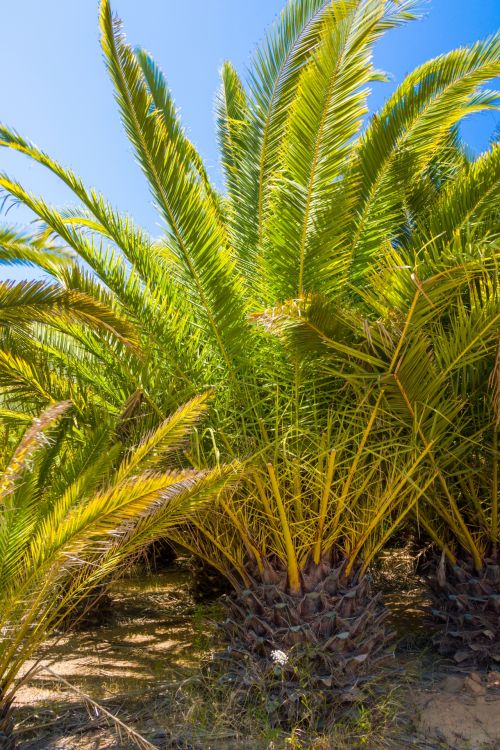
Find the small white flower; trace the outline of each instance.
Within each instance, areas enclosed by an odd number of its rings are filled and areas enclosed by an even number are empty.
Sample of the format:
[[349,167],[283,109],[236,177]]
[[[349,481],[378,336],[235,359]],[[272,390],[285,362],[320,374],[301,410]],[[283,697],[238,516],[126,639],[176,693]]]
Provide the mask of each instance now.
[[271,653],[271,657],[276,665],[278,664],[283,667],[287,664],[288,660],[288,656],[284,651],[280,650],[273,650]]

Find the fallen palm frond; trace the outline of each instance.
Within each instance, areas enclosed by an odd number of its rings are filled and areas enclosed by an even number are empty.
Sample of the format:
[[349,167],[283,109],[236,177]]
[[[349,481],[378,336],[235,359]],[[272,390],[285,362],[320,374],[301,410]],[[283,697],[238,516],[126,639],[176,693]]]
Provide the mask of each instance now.
[[138,732],[84,692],[48,667],[44,665],[43,670],[65,686],[73,693],[79,697],[90,707],[96,711],[98,715],[102,715],[109,724],[115,729],[117,736],[120,741],[125,738],[131,741],[134,745],[142,750],[157,750],[156,746],[152,744]]

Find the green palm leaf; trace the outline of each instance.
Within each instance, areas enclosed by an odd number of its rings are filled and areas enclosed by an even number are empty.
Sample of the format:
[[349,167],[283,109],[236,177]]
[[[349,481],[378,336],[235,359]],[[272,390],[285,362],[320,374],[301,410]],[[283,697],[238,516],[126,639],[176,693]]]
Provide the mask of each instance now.
[[114,82],[126,130],[134,146],[158,206],[170,228],[173,251],[178,261],[178,268],[183,280],[192,290],[193,300],[198,306],[200,321],[204,320],[207,334],[213,337],[225,362],[232,372],[232,355],[241,353],[246,328],[244,314],[242,282],[235,271],[235,265],[219,223],[217,213],[202,184],[190,171],[193,149],[172,117],[167,121],[162,112],[156,109],[141,68],[134,54],[123,38],[118,21],[113,20],[108,2],[104,1],[101,6],[102,43],[110,74]]
[[181,470],[161,472],[141,471],[138,464],[147,465],[149,448],[159,453],[193,425],[196,413],[202,412],[202,399],[173,416],[169,440],[165,427],[138,448],[137,460],[126,459],[128,465],[136,470],[133,476],[118,477],[120,447],[111,443],[109,428],[101,427],[94,435],[86,428],[81,438],[71,426],[72,420],[57,424],[69,408],[69,403],[55,404],[29,427],[0,478],[0,587],[2,594],[0,657],[1,701],[8,706],[20,681],[19,671],[38,646],[96,586],[119,569],[127,557],[184,519],[187,514],[203,507],[236,476],[236,466],[210,471]]

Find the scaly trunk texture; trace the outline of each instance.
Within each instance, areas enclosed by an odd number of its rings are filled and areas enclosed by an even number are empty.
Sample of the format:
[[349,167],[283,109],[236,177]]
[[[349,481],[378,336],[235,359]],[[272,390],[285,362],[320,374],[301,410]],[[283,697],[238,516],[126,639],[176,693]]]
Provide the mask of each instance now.
[[12,705],[11,701],[5,701],[2,697],[2,693],[0,689],[0,750],[17,750],[17,744],[14,737],[14,724],[12,714]]
[[433,601],[432,624],[437,631],[433,639],[441,654],[453,658],[457,663],[480,667],[497,666],[500,662],[500,564],[492,559],[486,560],[482,572],[476,572],[471,560],[461,561],[454,566],[441,564],[436,567],[436,573],[430,577],[430,588]]
[[381,600],[381,594],[373,595],[370,579],[366,576],[361,579],[356,571],[347,578],[344,564],[333,565],[325,561],[304,571],[301,594],[293,594],[288,591],[286,572],[277,566],[269,566],[250,588],[240,590],[227,599],[228,617],[221,627],[228,645],[225,651],[214,658],[212,670],[221,675],[221,684],[228,685],[238,693],[242,703],[265,700],[264,710],[275,725],[288,726],[300,723],[309,727],[323,727],[356,701],[366,699],[362,687],[377,665],[388,656],[388,646],[392,638],[386,624],[387,610]]

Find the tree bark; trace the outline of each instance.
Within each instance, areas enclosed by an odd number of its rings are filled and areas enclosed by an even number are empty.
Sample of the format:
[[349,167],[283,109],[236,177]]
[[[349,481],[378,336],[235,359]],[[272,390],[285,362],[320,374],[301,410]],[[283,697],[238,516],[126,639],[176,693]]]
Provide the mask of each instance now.
[[247,589],[238,591],[226,600],[227,618],[221,625],[227,645],[226,651],[214,656],[211,669],[221,676],[221,684],[229,684],[245,705],[253,695],[267,695],[265,711],[273,724],[289,727],[299,723],[318,728],[352,708],[353,702],[369,699],[362,687],[388,656],[392,633],[386,622],[388,613],[379,594],[374,594],[368,576],[360,579],[357,571],[346,577],[344,564],[332,564],[326,559],[318,565],[311,563],[302,573],[301,594],[290,593],[286,571],[278,565],[269,565],[261,576],[252,570],[253,584]]
[[477,668],[497,668],[500,663],[500,560],[486,559],[480,572],[475,570],[471,559],[459,560],[455,566],[435,563],[435,572],[429,576],[430,592],[433,600],[431,625],[435,631],[433,639],[441,654],[452,658],[462,665]]

